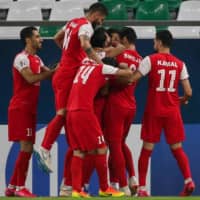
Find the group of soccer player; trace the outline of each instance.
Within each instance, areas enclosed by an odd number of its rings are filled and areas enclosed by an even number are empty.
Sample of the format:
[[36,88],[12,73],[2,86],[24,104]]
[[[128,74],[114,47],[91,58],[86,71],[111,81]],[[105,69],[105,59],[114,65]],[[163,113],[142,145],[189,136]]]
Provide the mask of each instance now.
[[[166,30],[157,32],[154,41],[154,48],[158,53],[147,56],[143,59],[138,53],[135,46],[136,36],[135,31],[131,28],[125,27],[118,31],[111,30],[107,31],[102,28],[93,29],[97,25],[101,25],[109,12],[102,3],[94,3],[90,7],[85,17],[72,19],[54,37],[55,42],[62,50],[62,55],[59,63],[56,68],[52,69],[45,67],[42,61],[36,54],[41,47],[42,41],[37,29],[33,27],[23,28],[20,34],[21,39],[25,46],[24,50],[15,56],[13,68],[14,93],[8,109],[8,125],[9,141],[20,142],[20,149],[11,179],[5,191],[5,196],[32,197],[37,197],[25,187],[26,177],[35,139],[36,113],[39,91],[40,81],[52,77],[52,84],[55,96],[56,115],[48,125],[40,148],[35,150],[36,157],[45,171],[52,172],[50,151],[62,128],[65,128],[67,142],[69,146],[65,155],[63,179],[59,195],[66,196],[89,198],[88,187],[91,174],[95,168],[99,178],[99,196],[111,197],[129,196],[137,194],[140,198],[150,196],[146,188],[146,178],[149,162],[155,143],[159,142],[162,128],[164,130],[166,139],[177,162],[184,179],[184,188],[180,195],[189,197],[195,188],[190,169],[189,161],[182,147],[182,142],[185,138],[184,130],[180,110],[180,104],[187,104],[192,94],[188,73],[184,63],[169,52],[173,39],[171,33]],[[143,144],[138,163],[139,184],[135,175],[132,153],[126,143],[128,133],[136,112],[136,103],[134,92],[138,80],[148,74],[149,76],[149,86],[146,107],[142,123],[141,137]],[[182,84],[184,95],[179,98],[178,91],[178,83]],[[107,161],[108,149],[109,156]],[[107,172],[109,168],[109,177]]]

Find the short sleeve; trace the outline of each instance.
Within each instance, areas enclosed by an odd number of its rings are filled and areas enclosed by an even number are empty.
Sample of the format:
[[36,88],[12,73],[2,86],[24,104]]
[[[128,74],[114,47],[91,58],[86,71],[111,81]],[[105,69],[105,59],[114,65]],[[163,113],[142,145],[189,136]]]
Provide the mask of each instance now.
[[102,74],[107,75],[112,75],[116,74],[116,73],[119,69],[114,67],[110,65],[103,64],[102,70]]
[[146,75],[150,72],[151,68],[151,62],[149,56],[148,56],[144,58],[141,62],[138,68],[138,71],[144,76]]
[[21,71],[23,68],[31,66],[30,65],[30,63],[28,58],[27,55],[23,54],[18,54],[20,55],[17,55],[14,61],[14,64],[13,64],[15,68],[19,71]]
[[92,27],[91,24],[87,23],[89,24],[85,24],[83,25],[79,28],[78,37],[82,36],[80,35],[85,35],[89,37],[90,39],[93,34],[93,32],[94,32]]
[[186,65],[185,64],[184,62],[183,66],[180,76],[180,80],[188,79],[189,77],[189,76]]

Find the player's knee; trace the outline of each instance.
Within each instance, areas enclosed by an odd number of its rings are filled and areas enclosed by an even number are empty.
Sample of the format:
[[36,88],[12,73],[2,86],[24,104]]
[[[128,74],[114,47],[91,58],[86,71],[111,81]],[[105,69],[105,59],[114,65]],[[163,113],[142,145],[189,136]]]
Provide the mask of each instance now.
[[84,158],[85,154],[85,152],[80,150],[74,150],[73,152],[73,156],[78,156],[76,157]]
[[153,150],[155,144],[154,143],[150,143],[145,141],[143,143],[143,148],[149,150]]
[[96,150],[97,154],[106,154],[107,152],[107,147],[101,147],[103,148],[99,148]]
[[60,109],[55,113],[58,115],[66,116],[66,109],[64,108]]
[[33,151],[33,143],[30,141],[21,141],[20,144],[20,150],[26,152],[32,153]]
[[179,143],[171,144],[170,143],[170,148],[173,150],[177,149],[182,147],[182,143],[180,141]]

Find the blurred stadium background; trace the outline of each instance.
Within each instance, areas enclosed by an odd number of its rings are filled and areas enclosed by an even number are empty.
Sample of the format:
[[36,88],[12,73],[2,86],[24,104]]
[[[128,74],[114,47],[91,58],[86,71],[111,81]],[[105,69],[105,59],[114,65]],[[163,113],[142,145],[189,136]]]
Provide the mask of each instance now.
[[[153,52],[152,41],[156,31],[162,29],[169,29],[174,36],[175,40],[172,52],[185,61],[189,71],[194,94],[188,106],[182,108],[183,117],[186,131],[187,139],[184,145],[189,157],[195,182],[197,187],[194,195],[200,195],[200,156],[199,152],[200,130],[200,88],[199,79],[200,69],[199,65],[200,61],[200,0],[126,0],[122,1],[118,0],[101,0],[108,8],[110,13],[105,23],[106,27],[111,27],[119,28],[126,25],[134,28],[138,36],[137,46],[139,53],[143,56],[147,55]],[[10,177],[18,146],[7,142],[7,109],[10,98],[12,94],[12,78],[11,74],[12,64],[15,54],[20,51],[22,47],[19,38],[19,30],[23,27],[29,25],[34,25],[38,27],[41,34],[45,39],[43,44],[43,48],[39,53],[47,66],[59,60],[60,55],[60,51],[52,40],[52,36],[71,18],[83,16],[90,4],[96,2],[96,0],[62,0],[58,1],[54,0],[0,0],[0,91],[1,95],[0,100],[0,150],[1,154],[0,159],[0,196],[4,196],[4,189]],[[151,190],[151,194],[157,196],[178,195],[183,186],[183,181],[180,173],[177,168],[175,161],[170,154],[170,151],[162,138],[161,142],[154,151],[148,177],[148,186]],[[28,180],[28,186],[37,194],[41,196],[57,196],[62,176],[64,152],[67,147],[64,135],[61,134],[53,149],[54,173],[50,175],[44,174],[37,168],[34,158],[33,160]],[[50,81],[46,81],[42,84],[38,115],[38,120],[37,145],[41,141],[46,125],[54,115],[54,103],[53,94]],[[137,161],[141,143],[139,139],[140,129],[140,125],[145,102],[147,84],[146,78],[139,83],[136,94],[138,104],[137,115],[129,134],[128,143],[131,147],[134,156],[136,169],[137,167]],[[91,192],[96,194],[98,185],[96,175],[94,174],[91,181]]]

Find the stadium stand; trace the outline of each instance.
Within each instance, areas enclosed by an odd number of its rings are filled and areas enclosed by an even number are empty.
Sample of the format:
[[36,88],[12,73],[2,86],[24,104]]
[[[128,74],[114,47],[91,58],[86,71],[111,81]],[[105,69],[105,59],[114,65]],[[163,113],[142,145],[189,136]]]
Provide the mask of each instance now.
[[[129,19],[144,20],[166,20],[171,18],[171,13],[177,13],[177,21],[186,20],[200,20],[199,8],[200,0],[189,0],[185,1],[181,0],[126,0],[122,1],[118,0],[101,0],[111,12],[107,18],[109,20],[125,20]],[[53,21],[62,20],[66,21],[72,18],[83,16],[85,10],[93,3],[99,0],[39,0],[35,1],[29,0],[0,0],[0,21],[11,21],[13,20],[18,21],[25,20],[29,21],[36,20],[43,21],[41,20]],[[199,38],[200,28],[196,26],[180,27],[170,26],[169,29],[173,33],[176,38]],[[152,38],[155,32],[155,27],[147,26],[134,26],[139,38]],[[9,38],[15,37],[21,27],[0,27],[0,37],[5,36]],[[62,26],[43,26],[39,29],[42,36],[49,37],[53,36]],[[167,29],[165,25],[160,27],[156,27],[156,30],[161,29]]]
[[[162,0],[152,1],[153,0],[149,0],[147,1],[141,2],[136,12],[136,19],[139,20],[168,20],[170,18],[168,6],[167,2]],[[168,27],[164,26],[160,26],[155,28],[158,30],[165,29]]]
[[108,1],[103,1],[103,3],[107,8],[109,10],[109,14],[106,19],[109,20],[119,20],[117,19],[123,20],[127,20],[128,18],[128,16],[125,4],[124,2],[119,1],[113,2],[115,1],[110,1],[106,0]]
[[[177,21],[183,21],[181,20],[189,21],[187,20],[199,21],[200,19],[200,1],[198,0],[192,0],[188,1],[185,1],[181,3],[178,14],[177,19]],[[200,36],[200,27],[196,26],[186,26],[182,27],[178,26],[169,26],[169,28],[167,28],[171,31],[175,38],[199,38]]]

